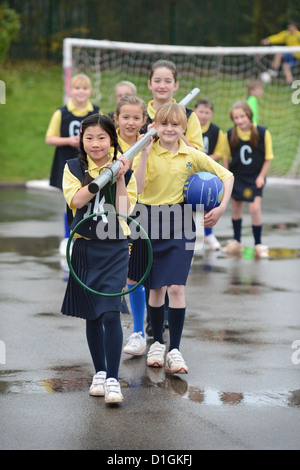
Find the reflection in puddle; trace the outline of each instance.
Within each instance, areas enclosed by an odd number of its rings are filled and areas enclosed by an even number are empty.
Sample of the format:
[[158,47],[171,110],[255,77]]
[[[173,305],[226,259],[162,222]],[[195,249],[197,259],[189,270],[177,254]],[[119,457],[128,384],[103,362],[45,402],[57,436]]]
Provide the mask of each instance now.
[[300,256],[300,251],[299,249],[279,248],[270,248],[269,250],[270,258],[271,260],[288,259],[292,259],[299,258]]
[[[237,392],[221,391],[213,389],[205,389],[195,386],[189,386],[187,381],[176,375],[165,373],[163,369],[155,369],[147,368],[146,374],[138,379],[127,381],[120,379],[121,388],[158,388],[166,392],[203,405],[212,406],[232,405],[261,406],[300,407],[300,390],[288,391],[264,391],[259,393],[255,392]],[[83,368],[75,366],[69,367],[60,367],[49,369],[58,372],[58,377],[36,380],[20,379],[16,380],[16,375],[22,375],[22,371],[7,371],[1,373],[0,390],[0,395],[15,394],[43,394],[66,393],[88,391],[91,381],[91,375]],[[29,373],[24,373],[24,377],[28,374]]]
[[204,390],[200,388],[189,386],[189,394],[188,398],[191,400],[202,404],[218,406],[225,405],[240,405],[238,404],[261,406],[279,406],[300,407],[300,390],[290,391],[269,391],[258,393],[252,392],[254,393],[245,392],[247,393],[235,392],[223,392],[211,389]]
[[48,237],[1,237],[0,252],[4,253],[7,252],[11,252],[18,253],[23,256],[32,256],[41,257],[46,256],[54,252],[53,251],[58,249],[59,243],[59,238],[54,236],[50,236]]

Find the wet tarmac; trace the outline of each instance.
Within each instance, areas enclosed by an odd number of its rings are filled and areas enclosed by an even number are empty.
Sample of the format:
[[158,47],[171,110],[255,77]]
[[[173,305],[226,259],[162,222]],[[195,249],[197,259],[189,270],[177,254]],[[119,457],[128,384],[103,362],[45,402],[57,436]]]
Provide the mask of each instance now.
[[[248,249],[238,258],[201,248],[195,255],[186,289],[187,313],[181,348],[189,368],[189,375],[174,375],[145,367],[145,357],[121,356],[120,379],[125,400],[121,406],[107,407],[101,398],[90,397],[88,392],[93,372],[85,337],[85,325],[82,320],[64,317],[60,312],[68,274],[58,249],[63,233],[63,216],[64,204],[60,192],[30,189],[0,189],[0,260],[1,266],[0,365],[1,449],[105,449],[110,451],[232,449],[300,449],[300,186],[270,184],[266,187],[263,205],[264,231],[263,242],[270,247],[270,260],[254,260],[250,218],[247,210],[244,217],[243,241]],[[222,243],[232,236],[229,208],[215,229],[215,234]],[[132,322],[131,316],[122,315],[124,340],[131,334]],[[168,342],[168,329],[164,336]]]

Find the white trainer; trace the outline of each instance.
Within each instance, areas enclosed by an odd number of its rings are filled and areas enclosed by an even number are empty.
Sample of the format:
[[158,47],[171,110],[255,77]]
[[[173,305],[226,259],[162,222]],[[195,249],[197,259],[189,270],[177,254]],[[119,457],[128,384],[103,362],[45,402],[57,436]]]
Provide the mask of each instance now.
[[221,248],[221,246],[219,242],[213,233],[211,233],[205,237],[205,243],[209,246],[210,250],[215,251],[220,250]]
[[152,344],[148,352],[147,357],[147,366],[152,367],[163,367],[165,359],[165,354],[166,346],[156,341],[156,342]]
[[144,354],[146,350],[146,339],[142,336],[142,332],[137,332],[139,333],[133,333],[128,339],[128,341],[126,345],[123,350],[124,353],[132,355],[139,356]]
[[269,251],[267,246],[261,244],[257,244],[254,249],[255,253],[255,257],[258,258],[265,259],[269,258]]
[[188,372],[188,368],[182,356],[182,355],[178,349],[172,349],[172,350],[168,352],[166,359],[166,370],[172,373],[187,374]]
[[222,250],[224,253],[231,254],[240,254],[244,249],[244,247],[242,243],[234,239],[235,240],[229,240],[226,245],[226,246],[222,248]]
[[95,396],[103,396],[105,395],[104,386],[106,378],[106,372],[104,371],[100,371],[93,376],[93,380],[89,390],[90,395]]
[[119,403],[123,402],[124,398],[121,392],[120,384],[117,380],[113,378],[110,378],[105,381],[105,403]]

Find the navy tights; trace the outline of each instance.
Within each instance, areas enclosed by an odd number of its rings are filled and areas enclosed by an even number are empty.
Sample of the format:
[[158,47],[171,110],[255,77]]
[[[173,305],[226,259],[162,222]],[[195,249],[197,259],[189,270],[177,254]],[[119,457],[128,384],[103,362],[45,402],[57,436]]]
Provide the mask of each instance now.
[[103,371],[107,371],[107,378],[114,378],[118,380],[118,374],[122,350],[123,334],[120,317],[120,313],[116,311],[103,313],[97,320],[86,320],[86,333],[88,345],[96,372]]

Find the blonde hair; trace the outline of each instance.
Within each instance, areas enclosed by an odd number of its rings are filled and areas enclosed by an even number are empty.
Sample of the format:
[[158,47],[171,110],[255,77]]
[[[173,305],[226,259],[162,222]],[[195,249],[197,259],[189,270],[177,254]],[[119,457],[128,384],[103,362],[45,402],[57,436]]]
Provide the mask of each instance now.
[[77,84],[75,83],[85,83],[89,89],[90,87],[91,89],[91,82],[90,78],[86,75],[82,73],[81,73],[74,76],[71,81],[71,87],[73,87]]
[[[257,127],[253,125],[253,113],[250,107],[247,102],[243,101],[236,101],[232,106],[230,113],[230,117],[233,122],[233,111],[237,109],[242,109],[245,113],[251,123],[251,127],[250,142],[251,147],[256,148],[258,143],[258,132]],[[239,138],[237,134],[237,126],[235,125],[231,133],[230,140],[229,145],[230,143],[230,148],[234,150],[238,145],[239,143]]]
[[122,106],[127,105],[138,105],[141,107],[143,118],[145,118],[147,113],[147,110],[145,102],[140,98],[135,95],[127,95],[122,97],[118,103],[117,102],[115,113],[117,117],[119,117],[121,110]]
[[187,126],[187,119],[185,109],[184,107],[175,103],[170,104],[166,104],[161,106],[156,113],[154,120],[155,123],[171,123],[175,121],[181,125],[185,129]]

